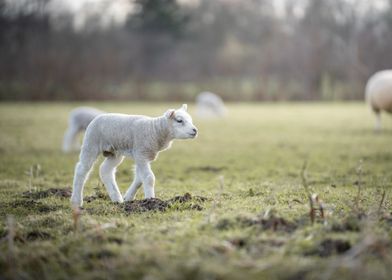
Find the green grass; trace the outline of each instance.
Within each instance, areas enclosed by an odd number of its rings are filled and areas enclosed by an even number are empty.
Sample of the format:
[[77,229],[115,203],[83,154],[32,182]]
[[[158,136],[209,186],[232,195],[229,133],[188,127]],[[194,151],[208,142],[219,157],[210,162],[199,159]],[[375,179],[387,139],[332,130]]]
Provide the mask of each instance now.
[[[384,131],[376,135],[373,131],[373,117],[363,103],[297,104],[242,104],[230,105],[228,118],[220,120],[193,119],[201,134],[196,140],[176,141],[171,149],[162,153],[152,167],[157,178],[156,196],[165,200],[187,192],[209,198],[204,202],[195,202],[204,208],[201,212],[179,203],[165,212],[126,213],[122,207],[104,197],[85,204],[78,228],[74,229],[69,199],[53,196],[38,199],[21,197],[23,192],[70,187],[78,153],[64,155],[60,149],[69,110],[79,104],[40,103],[36,104],[2,103],[0,110],[0,279],[206,279],[333,279],[389,279],[392,272],[391,219],[392,120],[384,116]],[[179,104],[96,103],[89,104],[108,111],[136,114],[160,115],[168,108]],[[308,202],[300,174],[303,163],[307,162],[306,177],[311,193],[316,193],[323,202],[327,217],[323,220],[317,216],[314,225],[310,223]],[[117,179],[123,193],[133,178],[132,160],[128,159],[118,168]],[[105,191],[98,179],[97,164],[85,188],[85,196]],[[379,212],[379,206],[384,189],[387,195]],[[136,198],[142,199],[142,190]],[[358,197],[358,184],[362,190]]]

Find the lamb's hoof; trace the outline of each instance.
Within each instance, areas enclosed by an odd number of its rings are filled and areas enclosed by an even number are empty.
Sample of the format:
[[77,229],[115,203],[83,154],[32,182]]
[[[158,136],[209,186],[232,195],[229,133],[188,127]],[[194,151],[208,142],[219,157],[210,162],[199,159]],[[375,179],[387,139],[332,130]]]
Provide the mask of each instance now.
[[120,195],[119,197],[111,198],[112,202],[119,203],[123,203],[124,201],[124,200]]
[[71,204],[73,208],[81,208],[83,203],[83,201],[79,199],[72,197],[71,198]]
[[124,202],[128,202],[134,200],[134,198],[126,198],[125,196],[124,201]]

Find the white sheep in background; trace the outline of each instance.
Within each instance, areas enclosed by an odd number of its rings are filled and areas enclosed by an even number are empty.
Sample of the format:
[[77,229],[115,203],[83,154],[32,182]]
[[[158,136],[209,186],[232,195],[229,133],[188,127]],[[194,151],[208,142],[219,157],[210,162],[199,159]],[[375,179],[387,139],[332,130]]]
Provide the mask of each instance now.
[[[162,116],[153,118],[139,115],[113,114],[103,114],[94,119],[88,127],[84,138],[79,161],[75,167],[75,171],[71,201],[74,207],[82,206],[83,200],[83,188],[90,172],[99,154],[103,154],[106,158],[100,166],[100,177],[104,184],[112,201],[117,202],[129,201],[133,199],[139,187],[143,184],[145,198],[155,198],[154,188],[155,177],[149,164],[156,159],[159,152],[170,148],[171,144],[174,139],[182,139],[195,138],[197,134],[197,128],[193,125],[191,116],[187,112],[187,105],[185,104],[178,110],[170,109]],[[125,155],[133,158],[136,164],[134,180],[125,194],[123,198],[120,192],[115,179],[115,172],[116,168],[122,161]]]
[[99,115],[105,113],[105,112],[99,110],[94,108],[86,107],[79,107],[74,109],[69,113],[68,126],[64,136],[63,143],[63,148],[62,146],[64,152],[69,152],[73,150],[79,150],[80,146],[77,140],[77,135],[80,133],[85,131],[87,127],[94,118]]
[[381,129],[381,111],[386,111],[392,114],[392,70],[385,70],[376,73],[370,77],[367,83],[366,88],[366,101],[371,107],[373,111],[376,115],[376,121],[375,128],[377,131]]
[[217,95],[211,92],[201,92],[196,98],[197,109],[197,113],[199,117],[221,117],[225,115],[227,111],[225,107],[222,99]]

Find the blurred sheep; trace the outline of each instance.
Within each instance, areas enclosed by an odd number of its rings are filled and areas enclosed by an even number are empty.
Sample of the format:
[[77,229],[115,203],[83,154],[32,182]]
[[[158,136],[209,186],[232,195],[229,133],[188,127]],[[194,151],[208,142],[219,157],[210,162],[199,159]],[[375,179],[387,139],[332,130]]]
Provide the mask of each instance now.
[[63,139],[63,144],[62,148],[64,152],[68,153],[74,150],[80,150],[80,145],[77,140],[78,134],[84,132],[87,128],[87,127],[94,118],[99,115],[105,113],[105,112],[99,110],[94,108],[88,107],[79,107],[74,109],[69,113],[68,126]]
[[222,99],[218,95],[211,92],[201,92],[196,98],[197,111],[197,115],[200,117],[223,117],[227,112],[227,111],[224,104]]
[[366,87],[366,91],[365,95],[367,103],[368,103],[373,111],[376,115],[376,119],[375,128],[378,132],[381,128],[381,111],[392,113],[392,70],[383,70],[372,75],[368,81]]

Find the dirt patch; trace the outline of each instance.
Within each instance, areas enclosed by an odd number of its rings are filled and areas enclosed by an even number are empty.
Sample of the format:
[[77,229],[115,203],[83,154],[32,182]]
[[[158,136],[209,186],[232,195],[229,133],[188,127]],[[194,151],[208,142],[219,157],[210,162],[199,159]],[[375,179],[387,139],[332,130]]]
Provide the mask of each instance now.
[[293,232],[297,227],[294,223],[280,217],[270,217],[266,219],[264,219],[264,218],[260,220],[260,223],[264,230],[282,231],[289,232]]
[[206,197],[198,196],[193,196],[189,193],[185,193],[184,195],[176,196],[166,201],[169,203],[174,203],[176,202],[183,203],[191,201],[203,202],[207,200],[207,198]]
[[[13,241],[22,243],[26,243],[26,239],[23,236],[19,231],[14,232]],[[4,242],[9,238],[8,235],[8,230],[4,230],[6,231],[0,233],[0,243],[3,242]]]
[[91,252],[86,255],[87,258],[96,259],[103,259],[115,257],[116,255],[115,253],[111,251],[106,249],[102,249],[102,250],[95,252]]
[[28,232],[25,237],[25,238],[27,241],[44,240],[48,240],[52,238],[52,237],[49,233],[42,231],[35,230],[35,231]]
[[217,173],[222,171],[226,169],[225,167],[221,167],[207,166],[201,166],[197,167],[191,167],[186,170],[189,172],[197,171],[208,172]]
[[84,199],[85,202],[89,203],[95,200],[100,199],[109,199],[109,196],[103,193],[99,192],[99,193],[94,194],[96,195],[86,196]]
[[108,237],[107,240],[109,243],[115,243],[119,245],[123,244],[124,240],[123,242],[123,239],[116,237]]
[[56,211],[58,208],[54,206],[48,205],[46,205],[38,201],[32,200],[17,200],[9,203],[9,207],[14,208],[22,208],[34,211],[36,211],[44,213],[54,211]]
[[[44,240],[48,240],[52,238],[52,237],[49,233],[37,230],[31,231],[26,234],[21,233],[18,229],[14,235],[14,241],[16,242],[25,243],[29,241]],[[5,231],[0,234],[0,240],[8,238],[8,231]]]
[[248,242],[247,241],[245,238],[234,238],[228,241],[234,246],[238,248],[242,248],[246,246]]
[[349,241],[338,239],[331,239],[327,238],[329,239],[322,240],[315,249],[311,251],[306,253],[305,255],[311,256],[316,255],[322,257],[328,257],[337,254],[342,254],[351,249],[351,245]]
[[72,192],[70,188],[51,188],[47,190],[37,191],[28,191],[23,193],[22,196],[26,198],[36,199],[40,199],[45,198],[50,196],[54,196],[62,198],[67,198],[71,197]]
[[140,200],[135,200],[124,203],[124,210],[128,213],[137,212],[158,211],[162,212],[168,209],[173,208],[179,210],[194,210],[199,211],[203,210],[203,207],[195,202],[203,202],[207,200],[207,198],[200,196],[193,196],[189,193],[185,193],[184,195],[176,196],[170,199],[166,200],[162,200],[157,198],[153,198]]
[[151,199],[136,200],[130,201],[125,203],[124,210],[127,212],[137,212],[158,211],[164,211],[169,207],[169,203],[157,198],[149,198]]

